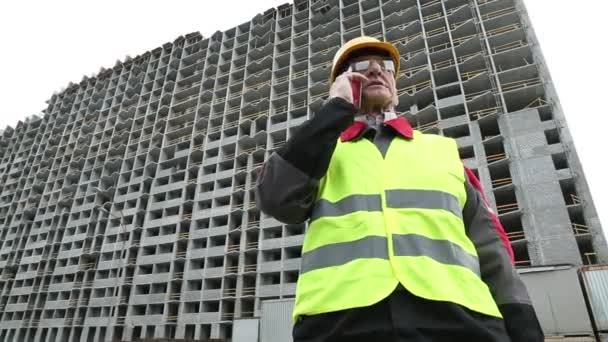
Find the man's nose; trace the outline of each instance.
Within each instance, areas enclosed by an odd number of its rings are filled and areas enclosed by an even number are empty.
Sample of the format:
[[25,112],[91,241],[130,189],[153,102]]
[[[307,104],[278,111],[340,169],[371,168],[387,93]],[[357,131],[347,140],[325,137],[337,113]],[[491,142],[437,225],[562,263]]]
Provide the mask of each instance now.
[[366,70],[365,75],[368,76],[374,75],[378,76],[381,75],[382,69],[378,62],[376,61],[370,61],[370,64],[368,69]]

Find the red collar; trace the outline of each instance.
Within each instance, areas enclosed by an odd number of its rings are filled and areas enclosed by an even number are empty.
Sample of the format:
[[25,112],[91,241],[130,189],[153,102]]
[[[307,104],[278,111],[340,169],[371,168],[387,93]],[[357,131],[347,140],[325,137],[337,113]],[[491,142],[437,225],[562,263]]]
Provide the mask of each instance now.
[[[413,139],[413,130],[410,124],[406,118],[402,116],[398,117],[384,122],[385,124],[393,128],[398,134],[407,139]],[[364,129],[368,126],[367,123],[360,121],[355,121],[354,123],[341,133],[340,138],[342,142],[349,141],[359,137],[363,133]]]

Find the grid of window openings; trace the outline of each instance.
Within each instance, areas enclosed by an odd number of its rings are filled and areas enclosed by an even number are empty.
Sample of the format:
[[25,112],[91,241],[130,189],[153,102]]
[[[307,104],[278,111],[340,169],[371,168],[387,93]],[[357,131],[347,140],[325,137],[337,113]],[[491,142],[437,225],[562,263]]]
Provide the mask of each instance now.
[[283,224],[259,212],[255,202],[256,171],[322,104],[328,93],[331,61],[340,44],[363,34],[394,43],[401,53],[398,108],[418,130],[456,138],[462,160],[480,177],[492,209],[498,214],[513,245],[518,266],[558,263],[591,264],[603,259],[593,233],[601,230],[580,166],[522,4],[517,0],[313,0],[290,3],[256,16],[250,21],[206,38],[195,32],[111,67],[52,96],[44,112],[0,133],[0,341],[103,341],[149,337],[231,338],[233,319],[259,316],[261,300],[294,297],[306,224]]

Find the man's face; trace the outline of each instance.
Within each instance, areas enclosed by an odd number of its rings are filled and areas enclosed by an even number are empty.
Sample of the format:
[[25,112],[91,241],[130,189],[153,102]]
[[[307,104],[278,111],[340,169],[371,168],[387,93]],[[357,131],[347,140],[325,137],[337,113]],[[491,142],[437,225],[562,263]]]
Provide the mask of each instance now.
[[[371,106],[382,106],[383,108],[391,104],[396,105],[397,98],[396,93],[396,85],[394,73],[394,66],[391,71],[392,62],[390,58],[376,55],[369,55],[355,58],[349,62],[352,70],[360,73],[366,76],[370,80],[362,85],[362,98],[364,105]],[[386,65],[384,61],[389,61],[390,65]],[[369,61],[369,64],[359,62]]]

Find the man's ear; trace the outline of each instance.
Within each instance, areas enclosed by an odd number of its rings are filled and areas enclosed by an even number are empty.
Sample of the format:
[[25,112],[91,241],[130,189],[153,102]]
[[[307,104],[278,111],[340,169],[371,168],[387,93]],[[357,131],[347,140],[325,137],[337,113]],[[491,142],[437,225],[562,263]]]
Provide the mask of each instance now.
[[392,99],[392,103],[394,107],[398,107],[397,106],[399,103],[398,93],[397,86],[397,82],[395,79],[392,83],[392,88],[393,86],[392,92],[393,90]]

